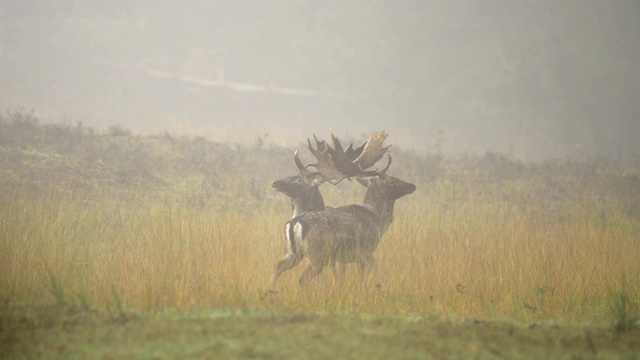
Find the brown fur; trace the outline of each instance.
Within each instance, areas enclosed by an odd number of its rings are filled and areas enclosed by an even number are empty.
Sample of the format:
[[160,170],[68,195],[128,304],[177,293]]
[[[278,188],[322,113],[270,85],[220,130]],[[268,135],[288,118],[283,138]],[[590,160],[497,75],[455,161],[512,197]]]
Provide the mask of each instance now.
[[[374,263],[373,253],[379,244],[380,239],[393,220],[393,209],[395,200],[416,190],[414,185],[385,174],[381,174],[367,181],[368,189],[362,206],[358,205],[350,205],[334,209],[304,213],[288,222],[289,228],[294,230],[289,232],[289,242],[296,242],[291,247],[297,251],[287,253],[274,267],[274,273],[270,287],[271,291],[276,291],[277,281],[281,273],[294,267],[306,256],[309,260],[309,266],[300,279],[300,284],[304,285],[311,279],[320,274],[328,263],[338,261],[346,263],[353,262],[358,264],[362,273]],[[301,239],[295,231],[296,226],[302,227],[304,231]]]

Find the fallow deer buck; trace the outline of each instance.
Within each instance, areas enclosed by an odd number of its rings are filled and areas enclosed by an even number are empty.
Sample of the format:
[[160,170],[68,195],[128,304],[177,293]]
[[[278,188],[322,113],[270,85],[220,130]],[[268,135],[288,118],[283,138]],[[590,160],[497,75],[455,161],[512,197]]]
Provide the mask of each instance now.
[[[281,192],[286,195],[291,199],[293,212],[292,219],[308,211],[318,211],[325,210],[325,204],[322,196],[319,190],[319,186],[326,181],[324,177],[319,171],[313,171],[309,170],[309,166],[316,166],[318,164],[302,165],[297,149],[294,153],[294,161],[300,173],[276,181],[272,183],[272,187],[277,191]],[[386,136],[383,132],[375,133],[359,147],[354,149],[352,144],[343,152],[350,161],[354,161],[360,157],[368,143],[373,143],[383,141]],[[310,140],[308,140],[309,150],[314,154],[318,154],[329,149],[325,141],[320,141],[315,137],[317,150],[312,147]],[[383,156],[384,152],[378,152],[377,155],[370,155],[363,163],[365,169],[373,165]],[[336,269],[334,260],[331,265],[333,273],[337,275]],[[285,254],[289,252],[289,247],[285,244]]]
[[351,159],[343,149],[337,137],[332,134],[334,149],[323,142],[318,142],[318,149],[313,149],[309,140],[309,148],[319,162],[314,164],[326,181],[336,184],[345,178],[360,176],[370,177],[363,205],[349,205],[334,209],[306,212],[294,218],[285,225],[285,233],[287,240],[287,254],[274,266],[274,273],[270,286],[271,291],[277,291],[277,280],[282,273],[294,267],[306,256],[309,260],[309,266],[300,278],[300,284],[304,285],[311,279],[320,274],[328,263],[338,261],[342,263],[357,262],[362,273],[374,263],[373,253],[376,249],[382,236],[386,231],[393,220],[393,209],[396,200],[415,191],[415,185],[403,181],[386,174],[391,162],[391,155],[387,166],[381,171],[366,169],[374,164],[388,151],[388,147],[383,148],[382,143],[387,136],[383,131],[372,135],[361,153],[356,159]]
[[325,204],[318,187],[325,181],[323,176],[318,172],[311,171],[303,165],[299,158],[297,149],[294,153],[294,161],[300,172],[299,173],[273,182],[272,186],[275,190],[283,193],[291,199],[293,214],[292,219],[307,211],[318,211],[325,210]]

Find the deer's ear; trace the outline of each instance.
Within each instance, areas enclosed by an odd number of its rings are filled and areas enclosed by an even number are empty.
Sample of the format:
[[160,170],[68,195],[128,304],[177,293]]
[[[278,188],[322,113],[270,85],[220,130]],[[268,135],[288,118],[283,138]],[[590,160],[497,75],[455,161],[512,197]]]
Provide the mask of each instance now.
[[325,178],[319,173],[317,173],[312,175],[312,179],[311,184],[314,186],[318,186],[325,182]]
[[368,178],[361,178],[359,177],[355,179],[362,185],[366,187],[368,187],[370,183],[370,179]]

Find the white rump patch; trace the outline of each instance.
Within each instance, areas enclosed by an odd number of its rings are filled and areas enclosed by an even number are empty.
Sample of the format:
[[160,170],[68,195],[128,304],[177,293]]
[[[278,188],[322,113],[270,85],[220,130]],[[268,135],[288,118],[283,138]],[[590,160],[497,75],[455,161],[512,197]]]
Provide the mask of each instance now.
[[287,222],[285,226],[285,233],[287,242],[286,243],[286,249],[287,254],[291,254],[293,253],[292,242],[293,239],[290,238],[290,222]]
[[294,226],[294,233],[295,239],[299,244],[303,239],[303,226],[300,222],[296,222]]
[[306,244],[303,240],[304,229],[303,228],[303,224],[299,222],[296,222],[293,226],[293,230],[294,242],[295,240],[298,248],[299,248],[298,251],[302,251],[305,252],[308,250]]

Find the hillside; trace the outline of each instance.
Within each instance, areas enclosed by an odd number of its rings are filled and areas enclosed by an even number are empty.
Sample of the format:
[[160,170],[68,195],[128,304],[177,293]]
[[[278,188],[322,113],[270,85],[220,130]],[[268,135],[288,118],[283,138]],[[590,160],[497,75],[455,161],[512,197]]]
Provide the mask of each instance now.
[[[53,188],[78,194],[109,192],[118,197],[130,197],[133,192],[138,197],[160,198],[186,204],[223,205],[229,202],[248,205],[273,201],[286,201],[282,195],[276,195],[270,186],[273,181],[297,172],[292,157],[293,149],[269,145],[267,139],[258,136],[253,145],[212,142],[203,137],[180,137],[167,133],[150,136],[139,136],[117,126],[101,132],[82,125],[40,124],[35,116],[27,112],[11,112],[0,120],[0,182],[5,190],[25,186],[40,190]],[[477,156],[444,157],[437,151],[424,155],[402,150],[400,144],[392,146],[393,164],[389,173],[414,182],[419,186],[415,196],[417,202],[428,201],[437,207],[453,201],[460,205],[473,198],[489,203],[505,203],[513,201],[541,201],[551,204],[561,204],[592,196],[601,204],[612,202],[621,205],[630,216],[640,212],[640,156],[615,159],[590,157],[586,154],[572,159],[559,159],[533,163],[523,163],[504,155],[493,153]],[[357,202],[364,191],[346,181],[336,187],[323,185],[328,198],[337,203]],[[305,139],[300,139],[301,157],[305,163],[312,163],[313,158],[306,149]],[[364,139],[346,139],[358,144]],[[387,141],[393,140],[393,133]]]

